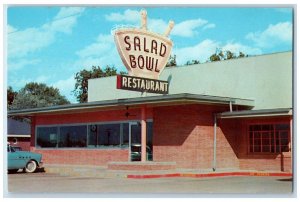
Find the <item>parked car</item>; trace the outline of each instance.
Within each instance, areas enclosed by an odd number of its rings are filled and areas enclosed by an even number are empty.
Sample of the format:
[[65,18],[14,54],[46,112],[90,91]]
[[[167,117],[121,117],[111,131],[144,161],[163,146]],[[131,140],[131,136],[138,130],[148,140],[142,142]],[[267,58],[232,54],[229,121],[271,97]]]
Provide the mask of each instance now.
[[18,146],[12,146],[12,148],[16,151],[22,151],[22,148]]
[[[131,144],[131,161],[141,161],[141,144]],[[153,159],[152,151],[148,145],[146,148],[147,156],[146,154],[147,161],[152,161]]]
[[37,153],[30,152],[24,151],[16,151],[11,145],[7,144],[8,160],[8,165],[7,163],[8,168],[7,168],[9,173],[14,173],[18,171],[20,169],[24,169],[22,170],[28,173],[32,173],[36,171],[38,167],[39,168],[42,168],[43,166],[42,159],[42,155]]

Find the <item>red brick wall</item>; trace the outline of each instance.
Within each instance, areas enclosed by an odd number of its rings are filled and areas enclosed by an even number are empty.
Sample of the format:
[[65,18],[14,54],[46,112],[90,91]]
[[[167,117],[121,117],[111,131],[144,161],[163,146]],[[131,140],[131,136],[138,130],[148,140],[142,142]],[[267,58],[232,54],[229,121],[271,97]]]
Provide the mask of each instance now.
[[[153,160],[159,162],[176,162],[177,168],[212,169],[213,153],[213,114],[218,112],[229,111],[228,106],[223,107],[210,105],[182,105],[180,106],[172,106],[158,107],[147,110],[147,118],[153,118]],[[257,155],[249,154],[248,149],[248,142],[247,125],[251,123],[261,123],[289,121],[289,117],[272,119],[271,118],[249,119],[219,119],[217,125],[217,169],[223,169],[228,168],[232,169],[253,170],[275,170],[279,171],[284,169],[286,171],[291,170],[292,160],[290,154],[285,154],[283,158],[279,155]],[[129,111],[132,116],[125,118],[126,110],[119,110],[83,113],[41,116],[32,119],[33,126],[32,130],[31,149],[43,154],[44,163],[55,164],[72,164],[105,165],[111,161],[128,161],[128,150],[116,149],[71,149],[51,150],[41,149],[37,150],[34,146],[35,136],[35,125],[82,123],[111,121],[134,120],[140,120],[140,109],[132,109]]]
[[[216,110],[227,110],[229,109],[219,107],[219,108],[207,105],[187,105],[183,106],[176,106],[155,108],[153,112],[154,121],[153,125],[154,129],[153,142],[153,155],[154,161],[159,161],[176,162],[179,168],[187,168],[208,169],[212,168],[213,154],[213,112]],[[233,149],[234,149],[228,141],[229,138],[233,145],[236,145],[233,135],[224,134],[223,130],[218,127],[217,132],[217,168],[238,168],[238,160]]]
[[279,123],[290,123],[290,117],[268,118],[264,117],[264,118],[249,119],[245,119],[241,122],[241,126],[242,126],[240,135],[238,136],[239,146],[238,151],[238,155],[240,163],[240,169],[245,170],[261,170],[284,171],[292,171],[292,160],[290,152],[285,152],[283,156],[280,154],[254,154],[248,152],[248,124],[255,124],[260,123],[258,124]]
[[52,150],[48,149],[33,149],[33,151],[39,153],[43,155],[43,157],[42,161],[46,164],[64,164],[69,165],[67,164],[80,165],[96,165],[105,166],[108,162],[113,161],[128,161],[128,149],[102,149],[104,150],[98,149],[63,149],[59,150],[53,149]]
[[[30,137],[12,137],[8,137],[8,141],[12,146],[16,146],[21,147],[23,151],[30,151]],[[15,138],[17,139],[17,143],[15,145],[14,140]]]

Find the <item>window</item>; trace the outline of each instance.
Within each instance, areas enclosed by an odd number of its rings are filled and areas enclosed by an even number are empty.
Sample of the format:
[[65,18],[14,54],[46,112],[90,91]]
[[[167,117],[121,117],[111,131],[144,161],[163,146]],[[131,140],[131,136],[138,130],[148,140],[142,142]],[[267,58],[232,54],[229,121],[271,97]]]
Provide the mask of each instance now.
[[58,147],[86,147],[87,131],[87,126],[83,125],[85,126],[64,126],[60,127],[60,133],[58,141]]
[[289,124],[265,124],[263,125],[250,125],[249,128],[249,149],[250,153],[273,153],[288,152],[289,150]]
[[[129,122],[125,123],[94,124],[78,125],[72,125],[64,126],[66,125],[50,126],[38,126],[36,130],[36,147],[45,148],[104,148],[108,147],[129,148]],[[150,145],[152,149],[152,122],[148,122],[147,127],[147,138],[148,140],[147,145]],[[140,133],[140,128],[138,132]]]
[[37,130],[37,147],[47,148],[50,147],[57,147],[58,127],[38,127]]
[[88,147],[119,147],[127,144],[128,147],[129,137],[128,133],[129,129],[129,124],[127,123],[116,123],[112,124],[107,124],[89,125],[88,143]]

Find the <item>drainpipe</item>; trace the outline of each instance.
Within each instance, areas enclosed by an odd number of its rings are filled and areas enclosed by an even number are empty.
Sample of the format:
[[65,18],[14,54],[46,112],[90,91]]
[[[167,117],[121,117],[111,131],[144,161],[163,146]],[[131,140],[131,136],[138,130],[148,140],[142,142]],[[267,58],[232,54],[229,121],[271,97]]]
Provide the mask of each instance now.
[[229,103],[230,111],[231,113],[232,111],[232,101],[231,99]]
[[213,150],[213,165],[212,170],[215,171],[216,171],[216,154],[217,138],[217,115],[215,112],[214,117],[214,135]]

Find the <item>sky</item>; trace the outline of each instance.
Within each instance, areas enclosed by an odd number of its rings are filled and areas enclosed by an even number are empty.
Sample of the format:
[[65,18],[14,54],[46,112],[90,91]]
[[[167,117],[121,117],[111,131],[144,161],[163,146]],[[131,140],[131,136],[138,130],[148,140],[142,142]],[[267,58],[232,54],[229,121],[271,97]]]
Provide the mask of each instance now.
[[293,50],[293,8],[279,7],[239,7],[186,7],[156,6],[148,7],[94,6],[82,7],[40,6],[8,6],[7,11],[6,37],[7,49],[7,86],[11,86],[16,92],[30,82],[39,82],[58,88],[62,94],[73,103],[77,102],[73,93],[75,82],[74,75],[82,69],[90,69],[94,66],[106,67],[107,65],[114,66],[120,71],[127,71],[118,54],[111,32],[114,28],[123,25],[140,26],[140,11],[143,7],[148,12],[148,30],[163,34],[171,19],[176,23],[169,37],[174,43],[172,52],[176,57],[178,65],[184,65],[187,61],[196,59],[203,63],[218,50],[229,50],[237,54],[241,52],[252,56]]

